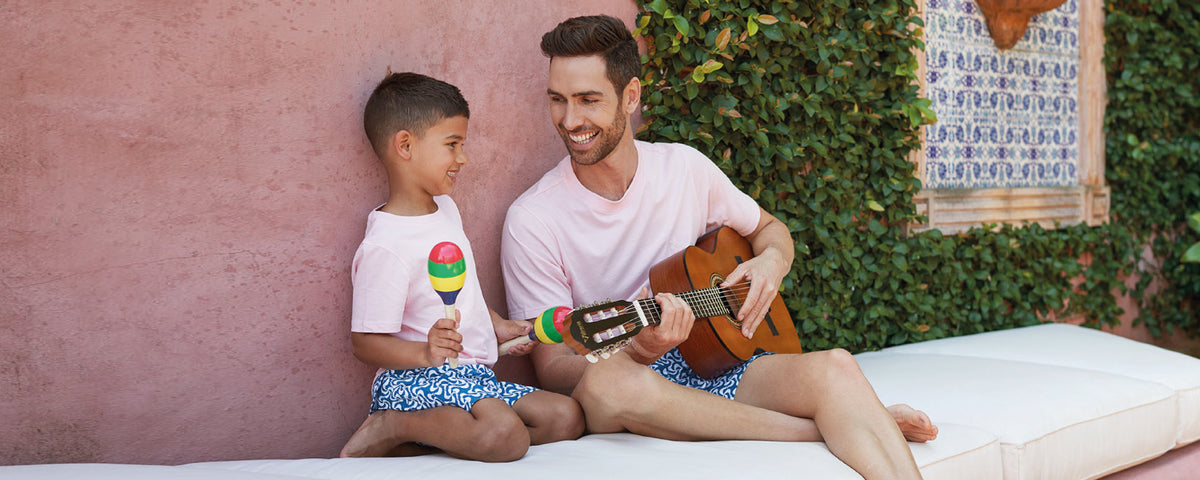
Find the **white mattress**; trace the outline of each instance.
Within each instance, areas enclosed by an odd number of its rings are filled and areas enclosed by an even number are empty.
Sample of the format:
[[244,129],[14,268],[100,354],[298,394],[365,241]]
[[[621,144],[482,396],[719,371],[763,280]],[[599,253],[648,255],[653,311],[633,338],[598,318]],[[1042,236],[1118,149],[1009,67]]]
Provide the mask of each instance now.
[[968,356],[877,352],[858,355],[860,365],[884,404],[904,402],[926,411],[935,422],[950,422],[979,428],[995,435],[1001,444],[1005,479],[1076,479],[1091,478],[1162,454],[1175,445],[1177,410],[1175,391],[1161,384],[1090,370]]
[[[369,480],[395,478],[401,472],[404,478],[434,478],[442,480],[492,478],[553,479],[559,480],[565,477],[596,478],[776,478],[862,479],[858,474],[831,455],[822,443],[767,442],[759,441],[678,442],[623,433],[585,436],[581,439],[532,447],[523,459],[508,463],[488,463],[458,460],[442,454],[406,458],[259,460],[189,464],[180,468],[226,469],[244,473],[272,473],[332,480]],[[993,436],[976,428],[947,424],[941,427],[941,439],[926,445],[912,444],[914,456],[928,480],[945,479],[1000,479],[1000,448]]]
[[1129,377],[1165,385],[1176,392],[1179,415],[1176,445],[1184,445],[1200,439],[1200,361],[1193,357],[1092,329],[1064,324],[1047,324],[1035,326],[911,344],[889,348],[886,352],[944,354],[1010,360],[1091,370]]
[[[884,404],[905,403],[928,412],[940,429],[938,440],[924,444],[909,444],[926,479],[1090,479],[1136,464],[1200,437],[1200,360],[1090,329],[1063,325],[1045,325],[914,344],[855,356]],[[577,440],[532,447],[524,458],[516,462],[496,464],[459,460],[443,455],[401,458],[260,460],[197,463],[180,466],[71,464],[0,467],[0,479],[119,479],[248,480],[436,478],[440,480],[489,478],[560,479],[567,476],[587,478],[788,478],[853,479],[862,478],[830,454],[823,444],[749,441],[676,442],[628,434],[589,435]]]

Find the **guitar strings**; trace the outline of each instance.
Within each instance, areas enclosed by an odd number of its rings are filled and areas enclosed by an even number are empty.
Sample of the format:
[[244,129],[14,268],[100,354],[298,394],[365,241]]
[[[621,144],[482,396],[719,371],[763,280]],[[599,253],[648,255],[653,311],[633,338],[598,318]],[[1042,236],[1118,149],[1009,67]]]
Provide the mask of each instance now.
[[[695,315],[699,318],[723,314],[730,315],[734,314],[724,308],[740,303],[738,294],[743,294],[749,291],[751,287],[749,282],[742,282],[729,287],[714,287],[675,294],[690,304],[695,303],[700,309],[693,308],[693,310],[699,310],[703,313],[712,312],[707,315]],[[661,307],[651,298],[635,300],[638,301],[646,301],[642,308],[657,316],[661,316]],[[633,307],[626,307],[618,313],[625,314],[633,310]]]

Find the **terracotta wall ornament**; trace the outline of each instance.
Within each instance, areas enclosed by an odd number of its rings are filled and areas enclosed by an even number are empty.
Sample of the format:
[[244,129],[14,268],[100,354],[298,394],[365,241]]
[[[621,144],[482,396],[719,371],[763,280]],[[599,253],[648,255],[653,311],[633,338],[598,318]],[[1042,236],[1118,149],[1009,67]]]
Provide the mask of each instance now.
[[1057,8],[1067,0],[976,0],[984,16],[992,38],[999,49],[1004,50],[1012,48],[1024,35],[1028,23],[1031,17]]

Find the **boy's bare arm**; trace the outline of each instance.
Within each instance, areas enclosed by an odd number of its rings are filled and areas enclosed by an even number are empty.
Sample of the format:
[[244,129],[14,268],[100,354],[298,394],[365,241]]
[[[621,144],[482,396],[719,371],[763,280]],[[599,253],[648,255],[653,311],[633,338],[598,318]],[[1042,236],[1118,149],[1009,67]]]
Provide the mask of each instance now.
[[[499,344],[503,343],[514,338],[527,335],[533,330],[532,321],[528,320],[511,320],[503,318],[496,312],[489,308],[494,331]],[[535,345],[534,341],[513,347],[507,352],[500,352],[501,355],[521,356],[530,353]]]
[[455,322],[448,319],[440,319],[429,332],[428,341],[422,342],[403,340],[389,334],[351,332],[351,341],[355,357],[366,364],[385,369],[406,369],[439,366],[449,357],[456,357],[462,349],[462,336],[454,328]]

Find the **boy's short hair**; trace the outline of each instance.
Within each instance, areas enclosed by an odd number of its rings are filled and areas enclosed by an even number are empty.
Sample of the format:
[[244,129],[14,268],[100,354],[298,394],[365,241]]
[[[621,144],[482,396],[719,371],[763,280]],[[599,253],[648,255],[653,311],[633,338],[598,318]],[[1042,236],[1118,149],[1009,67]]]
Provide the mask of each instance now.
[[389,73],[374,90],[367,102],[363,115],[364,130],[377,156],[384,157],[391,139],[398,131],[405,130],[418,137],[422,136],[427,129],[444,119],[458,116],[469,117],[469,106],[458,88],[445,82],[418,73]]
[[564,21],[542,36],[541,48],[544,55],[552,59],[556,57],[578,57],[598,55],[604,59],[608,78],[619,96],[631,79],[639,76],[641,67],[637,44],[627,27],[618,19],[609,15],[576,17]]

